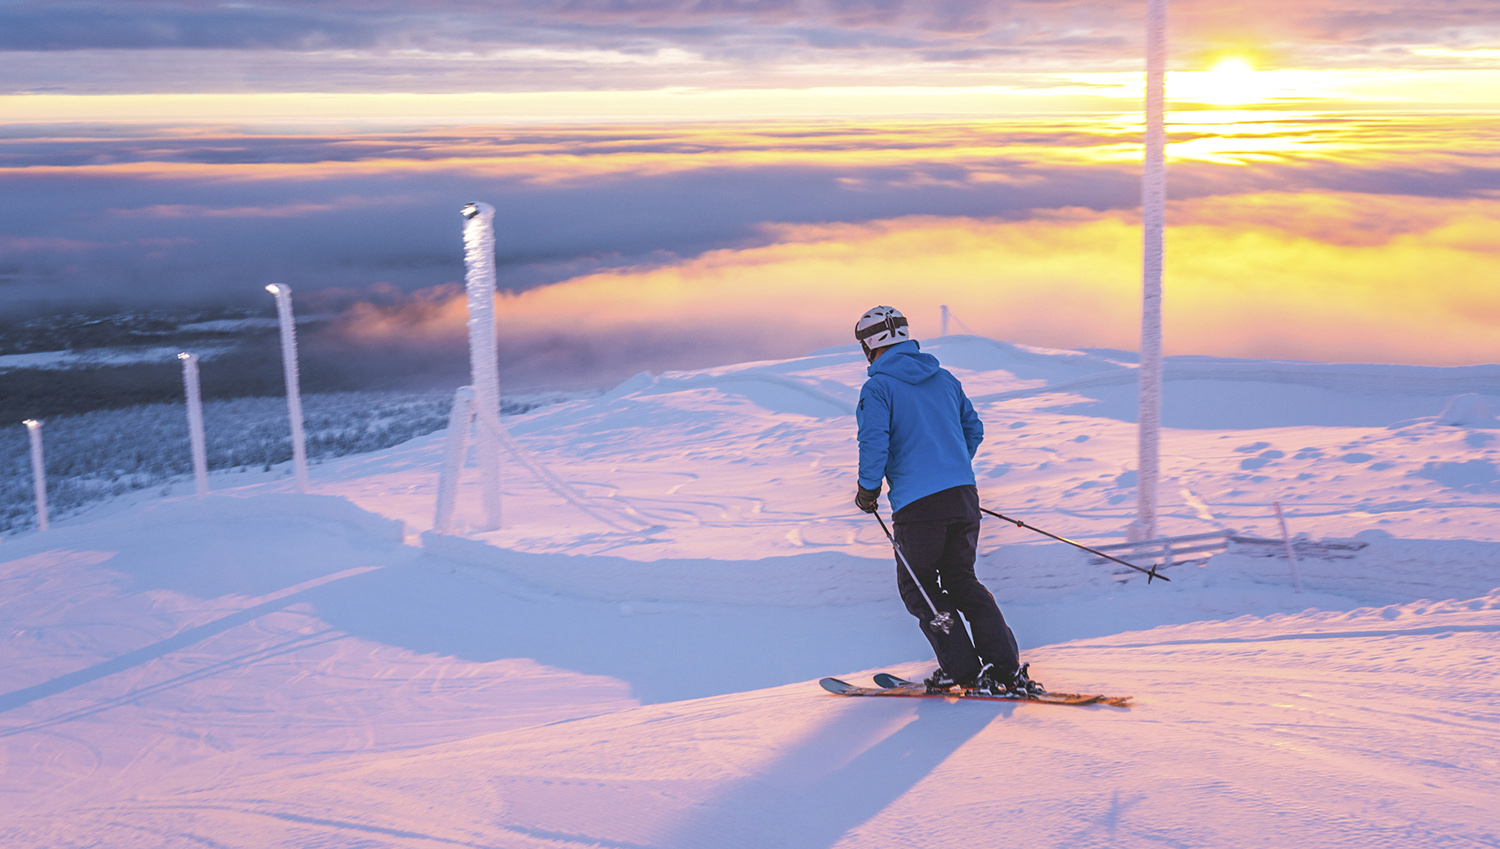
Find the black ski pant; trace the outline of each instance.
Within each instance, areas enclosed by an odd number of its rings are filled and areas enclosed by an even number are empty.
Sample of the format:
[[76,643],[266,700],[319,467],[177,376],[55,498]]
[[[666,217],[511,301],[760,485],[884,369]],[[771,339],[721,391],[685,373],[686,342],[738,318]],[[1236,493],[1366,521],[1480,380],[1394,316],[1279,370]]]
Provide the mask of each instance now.
[[1019,668],[1018,645],[991,592],[977,579],[974,568],[980,524],[977,517],[894,522],[894,539],[939,612],[962,615],[970,630],[956,617],[948,635],[932,626],[933,612],[897,557],[897,577],[899,592],[908,611],[920,621],[922,632],[930,642],[941,668],[959,682],[969,682],[979,673],[984,662],[992,663],[998,679],[1008,681]]

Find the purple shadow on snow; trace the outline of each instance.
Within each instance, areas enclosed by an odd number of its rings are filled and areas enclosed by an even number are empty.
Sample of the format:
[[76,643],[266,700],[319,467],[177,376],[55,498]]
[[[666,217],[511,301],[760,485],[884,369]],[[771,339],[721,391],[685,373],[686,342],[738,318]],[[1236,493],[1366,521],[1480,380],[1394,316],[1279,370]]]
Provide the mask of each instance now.
[[1500,492],[1500,470],[1489,460],[1473,460],[1464,462],[1430,462],[1425,464],[1421,470],[1414,473],[1415,476],[1435,481],[1447,487],[1472,492]]

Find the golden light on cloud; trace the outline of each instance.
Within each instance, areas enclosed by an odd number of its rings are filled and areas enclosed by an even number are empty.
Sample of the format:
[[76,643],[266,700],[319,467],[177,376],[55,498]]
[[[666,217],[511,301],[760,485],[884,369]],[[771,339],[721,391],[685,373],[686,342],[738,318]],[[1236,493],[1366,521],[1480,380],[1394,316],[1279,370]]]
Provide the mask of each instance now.
[[659,89],[456,93],[260,93],[61,95],[42,94],[0,95],[0,123],[99,121],[142,123],[323,126],[421,126],[466,124],[519,125],[575,121],[648,122],[769,119],[824,119],[844,117],[977,116],[1051,112],[1082,113],[1119,109],[1110,91],[1060,80],[1038,86],[1032,77],[1013,74],[987,85],[862,85],[751,89],[711,89],[686,86]]
[[[917,337],[935,335],[939,304],[949,304],[976,333],[1040,346],[1135,348],[1138,340],[1140,241],[1138,221],[1124,214],[1073,211],[1022,222],[915,216],[863,224],[777,226],[772,243],[754,248],[715,251],[668,266],[593,274],[502,298],[497,313],[518,332],[537,336],[628,339],[698,338],[789,355],[847,342],[849,319],[875,303],[893,303],[911,316]],[[1177,204],[1170,215],[1165,304],[1167,353],[1358,362],[1449,364],[1493,362],[1500,356],[1500,286],[1500,200],[1425,201],[1404,197],[1267,193]],[[457,291],[413,304],[420,321],[372,313],[368,332],[462,333],[464,314]]]
[[[600,121],[653,123],[740,120],[786,120],[864,117],[882,119],[1112,113],[1137,110],[1144,91],[1142,73],[1132,71],[1070,73],[999,73],[984,75],[984,85],[967,78],[949,83],[881,84],[878,74],[864,84],[717,89],[688,86],[649,89],[447,93],[388,92],[370,93],[296,92],[77,95],[43,94],[0,94],[0,124],[75,122],[225,124],[237,126],[400,127],[479,124],[512,125]],[[1278,104],[1328,109],[1351,105],[1398,104],[1408,108],[1494,107],[1500,76],[1488,51],[1466,51],[1463,67],[1427,69],[1258,69],[1241,57],[1230,57],[1207,70],[1169,72],[1168,98],[1178,103],[1223,106]]]
[[[1135,112],[1088,116],[1030,116],[1002,120],[780,121],[639,125],[548,125],[543,132],[512,127],[427,128],[397,134],[335,130],[314,135],[316,158],[258,156],[261,140],[253,133],[237,133],[217,127],[175,131],[170,138],[156,138],[150,128],[135,131],[141,140],[119,161],[0,163],[0,176],[219,183],[327,182],[356,179],[461,175],[466,179],[518,181],[530,186],[587,186],[697,172],[783,167],[829,169],[846,189],[881,191],[898,179],[909,185],[940,180],[953,187],[1023,188],[1036,177],[1027,169],[1084,167],[1137,168],[1140,161],[1141,119]],[[1450,113],[1439,118],[1368,111],[1356,114],[1265,108],[1219,108],[1170,111],[1168,158],[1175,163],[1229,165],[1343,163],[1365,168],[1411,168],[1415,162],[1430,173],[1497,162],[1493,113]],[[245,151],[244,160],[193,161],[191,156],[169,154],[196,145]],[[218,214],[251,215],[246,205],[228,204]],[[314,213],[317,206],[279,209],[276,214]],[[160,205],[153,212],[161,217],[172,210]]]

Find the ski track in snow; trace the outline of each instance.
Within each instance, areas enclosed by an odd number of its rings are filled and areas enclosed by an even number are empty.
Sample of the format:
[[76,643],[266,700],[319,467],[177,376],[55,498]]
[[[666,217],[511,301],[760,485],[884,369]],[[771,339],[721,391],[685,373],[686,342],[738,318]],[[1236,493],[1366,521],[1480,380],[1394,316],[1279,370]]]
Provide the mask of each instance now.
[[[634,378],[612,392],[509,419],[512,435],[537,461],[624,530],[597,521],[513,461],[505,467],[505,529],[450,537],[430,533],[442,434],[313,467],[315,496],[292,495],[284,478],[239,486],[203,500],[128,498],[0,545],[0,844],[9,847],[840,847],[993,844],[1001,834],[1048,846],[1500,846],[1500,706],[1500,546],[1492,522],[1500,497],[1494,367],[1447,370],[1169,358],[1161,512],[1166,533],[1230,528],[1276,537],[1271,501],[1282,501],[1294,533],[1363,545],[1300,559],[1301,594],[1281,553],[1239,546],[1151,586],[1002,523],[985,526],[978,571],[1000,600],[1037,678],[1056,688],[1135,696],[1135,709],[841,698],[815,686],[822,674],[863,681],[882,668],[913,678],[931,670],[930,652],[893,593],[894,564],[878,527],[849,504],[855,458],[851,411],[864,370],[852,347],[792,360]],[[927,346],[966,381],[989,431],[975,464],[986,505],[1087,543],[1115,542],[1131,518],[1135,435],[1124,394],[1133,364],[1110,353],[1053,352],[953,336]],[[1460,426],[1437,423],[1451,394],[1478,393]],[[461,487],[460,521],[479,522],[479,492],[472,469]]]

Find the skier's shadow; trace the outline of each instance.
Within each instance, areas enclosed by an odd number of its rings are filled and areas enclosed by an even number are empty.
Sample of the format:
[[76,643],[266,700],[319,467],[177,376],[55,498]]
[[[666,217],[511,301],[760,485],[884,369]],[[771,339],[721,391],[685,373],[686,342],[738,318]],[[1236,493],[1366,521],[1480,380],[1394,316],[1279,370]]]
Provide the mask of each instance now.
[[744,781],[711,808],[685,822],[661,845],[686,849],[710,846],[777,847],[781,849],[820,849],[834,845],[850,831],[876,815],[903,796],[996,718],[1008,718],[1016,706],[991,702],[950,704],[927,699],[906,704],[892,699],[850,699],[851,703],[801,746]]

